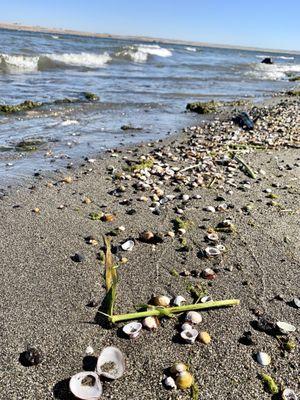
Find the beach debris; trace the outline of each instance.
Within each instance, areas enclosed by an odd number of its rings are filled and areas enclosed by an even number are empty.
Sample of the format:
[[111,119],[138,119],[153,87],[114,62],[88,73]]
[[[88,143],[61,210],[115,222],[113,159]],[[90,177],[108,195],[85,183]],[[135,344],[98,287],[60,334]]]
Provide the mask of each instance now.
[[121,245],[122,250],[127,251],[132,251],[135,243],[134,242],[133,240],[128,240],[126,241],[122,244]]
[[211,337],[208,332],[204,331],[200,331],[198,335],[197,340],[204,344],[210,344],[211,340]]
[[202,318],[201,314],[195,311],[190,311],[186,314],[185,319],[185,321],[191,323],[195,325],[200,324],[202,322]]
[[180,389],[184,390],[189,388],[193,385],[194,381],[194,379],[191,373],[187,371],[181,371],[183,372],[179,372],[176,378],[176,386]]
[[296,331],[296,327],[286,322],[280,321],[276,322],[276,324],[277,327],[280,332],[280,333],[284,334],[288,334]]
[[113,346],[110,346],[103,349],[98,358],[97,362],[96,371],[99,376],[103,376],[106,378],[113,380],[120,378],[124,374],[125,370],[125,359],[123,353],[117,348]]
[[98,375],[94,372],[88,371],[84,371],[76,374],[72,376],[70,380],[69,385],[70,390],[75,397],[82,400],[96,400],[100,398],[103,392],[102,385]]
[[218,256],[222,253],[221,252],[217,247],[213,247],[209,246],[204,249],[205,256],[206,255],[208,257],[213,257]]
[[40,364],[43,360],[43,355],[40,349],[38,348],[27,346],[26,350],[20,355],[20,361],[22,365],[27,366],[32,366]]
[[136,127],[130,124],[126,125],[122,125],[121,127],[121,130],[125,130],[124,131],[128,130],[135,131],[139,131],[143,129],[144,128],[138,127]]
[[[236,155],[235,154],[234,158],[242,167],[247,175],[253,179],[256,179],[256,175],[252,168],[247,164],[246,163],[242,158]],[[250,188],[249,185],[248,186],[247,184],[248,188]],[[245,185],[244,186],[245,188]]]
[[242,128],[248,130],[252,130],[254,127],[254,123],[252,119],[250,117],[247,112],[241,112],[233,118],[233,121]]
[[122,329],[124,333],[132,339],[136,338],[140,333],[142,328],[142,324],[139,322],[133,322],[126,324]]
[[173,389],[177,389],[177,387],[174,379],[170,376],[168,377],[166,377],[163,382],[164,386],[168,389],[173,390]]
[[285,388],[282,393],[282,400],[298,400],[298,398],[296,394],[293,390],[289,388]]
[[177,295],[173,301],[173,305],[178,306],[180,306],[186,302],[186,300],[183,296],[179,295],[178,297]]
[[171,374],[176,376],[178,374],[184,371],[186,371],[188,370],[188,366],[185,364],[181,362],[177,362],[173,364],[170,369]]
[[260,376],[265,386],[265,389],[271,394],[275,394],[279,393],[279,388],[278,386],[272,377],[266,374],[262,373]]
[[205,279],[209,280],[213,280],[216,279],[216,274],[214,270],[210,268],[208,268],[204,269],[201,273],[201,276]]
[[294,298],[293,301],[294,305],[298,308],[300,308],[300,298]]
[[150,317],[146,317],[143,321],[143,327],[149,330],[154,330],[158,328],[159,326],[159,321],[157,317],[149,316]]
[[209,233],[206,235],[206,239],[212,242],[218,242],[219,238],[218,234],[215,232],[211,232],[213,233]]
[[116,220],[116,216],[113,214],[104,214],[101,218],[102,221],[105,222],[112,222]]
[[264,366],[268,366],[271,362],[271,358],[267,353],[263,352],[258,352],[256,356],[257,361],[260,365]]
[[116,298],[116,291],[118,278],[117,273],[117,269],[115,268],[111,250],[111,240],[108,236],[103,236],[104,243],[105,247],[105,275],[106,295],[103,303],[105,311],[109,316],[113,316],[113,311]]
[[92,346],[89,345],[89,347],[88,345],[85,351],[85,354],[90,356],[90,355],[94,354],[94,350]]
[[182,339],[186,342],[190,344],[194,343],[198,335],[198,331],[196,329],[192,328],[193,329],[189,329],[181,331],[180,335]]
[[167,296],[163,295],[159,295],[151,298],[151,304],[156,305],[154,306],[167,307],[170,305],[171,300],[172,299]]
[[74,262],[80,263],[85,261],[85,259],[84,255],[83,255],[79,253],[75,253],[71,258]]

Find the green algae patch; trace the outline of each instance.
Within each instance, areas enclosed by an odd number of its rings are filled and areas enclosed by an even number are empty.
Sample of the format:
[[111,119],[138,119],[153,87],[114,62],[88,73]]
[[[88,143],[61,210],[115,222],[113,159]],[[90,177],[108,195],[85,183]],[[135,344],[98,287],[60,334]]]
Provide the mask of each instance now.
[[15,145],[15,150],[18,152],[31,152],[36,151],[38,150],[40,146],[41,146],[46,143],[45,142],[39,139],[26,139],[21,141]]
[[278,394],[279,392],[279,388],[278,386],[272,377],[266,374],[262,373],[260,376],[261,379],[264,384],[266,391],[267,391],[271,394]]
[[195,112],[200,114],[204,114],[213,113],[217,112],[218,108],[222,106],[222,103],[216,102],[212,100],[213,101],[205,102],[198,102],[188,103],[186,107],[186,109],[192,112]]
[[89,214],[90,219],[94,221],[100,221],[103,216],[104,215],[102,211],[98,212],[93,212]]
[[290,96],[300,96],[300,90],[289,90],[291,91],[287,91],[286,94]]
[[154,161],[152,158],[150,158],[146,160],[141,162],[142,163],[135,164],[129,167],[129,170],[133,172],[145,169],[149,169],[153,167]]
[[82,94],[85,99],[89,101],[98,101],[99,99],[99,97],[95,94],[91,92],[83,92]]
[[8,114],[13,113],[23,112],[26,111],[41,107],[44,104],[41,102],[37,102],[29,100],[27,100],[23,102],[15,105],[10,105],[0,104],[0,112]]

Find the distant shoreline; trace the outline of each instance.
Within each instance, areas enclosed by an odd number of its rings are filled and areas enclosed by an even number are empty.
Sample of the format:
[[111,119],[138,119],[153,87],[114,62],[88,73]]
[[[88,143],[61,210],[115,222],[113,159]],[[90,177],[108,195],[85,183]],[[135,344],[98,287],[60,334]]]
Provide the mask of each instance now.
[[144,36],[130,36],[102,33],[97,33],[80,31],[68,29],[49,28],[40,26],[30,26],[24,25],[17,23],[10,23],[0,22],[0,29],[13,30],[20,31],[44,33],[66,35],[72,35],[89,37],[104,38],[118,39],[129,40],[133,40],[152,43],[157,42],[168,44],[175,44],[191,46],[197,46],[215,48],[232,49],[250,51],[255,51],[272,53],[293,54],[300,55],[300,51],[293,50],[271,49],[244,46],[226,45],[193,41],[179,40],[175,39],[155,38]]

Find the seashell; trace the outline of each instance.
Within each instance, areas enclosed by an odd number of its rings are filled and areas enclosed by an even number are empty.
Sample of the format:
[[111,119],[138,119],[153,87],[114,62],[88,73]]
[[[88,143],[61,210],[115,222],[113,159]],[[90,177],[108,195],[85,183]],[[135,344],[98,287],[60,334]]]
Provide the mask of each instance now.
[[294,304],[297,308],[300,308],[300,299],[298,298],[294,298],[293,300]]
[[221,244],[217,244],[216,246],[216,250],[217,249],[221,252],[225,252],[226,248],[225,246]]
[[219,237],[217,233],[214,232],[212,233],[207,234],[206,238],[210,241],[215,242],[217,242],[219,239]]
[[263,352],[258,352],[256,358],[257,356],[257,361],[260,365],[265,366],[269,365],[271,362],[271,358],[267,353]]
[[175,233],[172,231],[168,231],[167,234],[169,237],[174,238],[175,237]]
[[90,346],[87,346],[86,351],[85,349],[85,354],[88,355],[92,355],[94,353],[94,349]]
[[201,297],[200,301],[201,303],[205,303],[208,302],[213,301],[212,297],[210,296],[204,296],[202,297]]
[[198,335],[198,331],[195,329],[189,329],[187,330],[183,330],[180,334],[181,338],[188,343],[192,344],[193,343],[194,343]]
[[178,388],[183,390],[191,387],[194,381],[194,379],[192,375],[187,371],[184,371],[179,373],[176,379],[176,384]]
[[[109,379],[118,379],[124,374],[125,370],[125,360],[122,352],[118,348],[110,346],[103,349],[98,358],[96,369],[96,371],[99,376],[103,376]],[[110,368],[107,371],[106,366]]]
[[165,387],[169,389],[177,389],[177,387],[175,381],[172,377],[166,377],[163,382]]
[[122,329],[125,334],[131,338],[135,338],[139,335],[142,328],[142,324],[139,322],[133,322],[126,324]]
[[182,228],[179,228],[177,231],[178,233],[182,235],[186,234],[186,229]]
[[70,390],[75,397],[82,400],[96,400],[100,398],[102,394],[103,390],[102,389],[102,385],[98,376],[95,372],[88,371],[84,371],[76,374],[72,376],[70,380],[69,385]]
[[191,330],[193,329],[192,325],[188,322],[186,322],[181,325],[181,329],[182,331],[187,330]]
[[218,211],[226,211],[228,207],[227,204],[223,203],[221,204],[219,204],[217,208]]
[[140,240],[145,241],[143,242],[148,242],[152,240],[154,238],[154,234],[150,231],[146,231],[142,232],[139,236],[140,236]]
[[198,324],[202,322],[202,318],[201,314],[195,311],[190,311],[186,314],[185,321],[189,322],[193,324]]
[[209,247],[206,247],[204,251],[206,256],[208,257],[212,257],[217,256],[221,254],[221,251],[217,248],[216,247],[212,247],[208,246]]
[[211,342],[211,338],[208,332],[204,331],[199,332],[199,336],[198,334],[197,340],[204,344],[209,344]]
[[215,213],[216,211],[215,207],[211,206],[208,206],[204,208],[204,210],[210,212]]
[[115,215],[111,214],[107,214],[103,215],[101,219],[103,220],[101,221],[108,222],[112,222],[116,219]]
[[176,375],[181,372],[186,371],[187,371],[188,367],[184,363],[178,362],[176,363],[174,363],[170,369],[171,374]]
[[286,388],[282,393],[282,400],[298,400],[298,398],[296,394],[292,389]]
[[68,176],[66,177],[64,177],[62,181],[65,183],[72,183],[73,181],[72,177]]
[[89,198],[87,197],[83,199],[83,203],[86,204],[91,204],[92,202],[93,201]]
[[124,242],[121,246],[122,250],[127,251],[132,251],[132,250],[134,246],[134,241],[132,240],[128,240]]
[[201,272],[201,276],[205,279],[210,280],[214,280],[216,277],[216,273],[211,268],[207,268],[205,269]]
[[155,306],[168,307],[170,304],[171,299],[168,296],[160,295],[152,298],[151,301]]
[[157,318],[152,316],[148,316],[150,317],[146,317],[143,321],[143,325],[146,329],[150,330],[154,330],[158,328],[159,324],[159,322]]
[[279,321],[275,323],[277,324],[276,325],[279,330],[282,334],[287,334],[291,332],[295,332],[296,331],[296,327],[286,322]]
[[183,195],[182,196],[182,200],[185,202],[187,202],[189,199],[190,198],[189,195],[185,194]]
[[176,306],[180,306],[187,301],[186,300],[183,296],[178,295],[180,296],[176,296],[174,300],[173,299],[173,304]]

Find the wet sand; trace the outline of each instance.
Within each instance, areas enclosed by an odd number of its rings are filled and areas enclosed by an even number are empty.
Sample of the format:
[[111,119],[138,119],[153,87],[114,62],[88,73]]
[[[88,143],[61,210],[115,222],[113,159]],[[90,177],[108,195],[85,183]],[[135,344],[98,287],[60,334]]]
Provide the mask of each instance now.
[[[296,326],[298,331],[291,335],[299,346],[300,311],[292,305],[292,299],[299,296],[300,271],[299,266],[299,185],[300,159],[299,148],[289,147],[286,142],[299,142],[299,131],[289,138],[288,127],[297,123],[299,100],[287,99],[286,113],[282,113],[281,125],[287,129],[285,145],[259,150],[256,146],[248,147],[249,153],[242,154],[243,160],[256,171],[256,179],[249,178],[237,163],[231,172],[227,165],[217,164],[206,168],[212,175],[204,175],[203,185],[191,186],[189,181],[176,184],[154,174],[155,186],[165,191],[158,199],[173,194],[175,198],[159,207],[155,214],[150,208],[154,185],[146,191],[136,190],[136,184],[142,180],[133,171],[133,166],[141,163],[140,157],[151,153],[155,159],[184,170],[200,160],[186,155],[194,139],[197,143],[197,130],[188,130],[162,142],[114,151],[61,174],[43,174],[16,188],[8,189],[0,200],[1,297],[0,399],[73,399],[68,390],[69,377],[82,370],[85,348],[91,344],[97,356],[102,348],[111,344],[121,348],[126,358],[126,373],[120,380],[104,384],[103,398],[118,399],[191,399],[190,391],[167,391],[162,384],[164,370],[178,360],[188,363],[200,389],[200,399],[211,400],[262,400],[270,398],[258,376],[262,371],[270,374],[276,381],[299,392],[299,349],[289,353],[282,350],[276,338],[254,329],[257,318],[253,310],[267,313],[277,320],[286,321]],[[199,329],[208,331],[213,339],[210,345],[181,343],[178,337],[178,320],[172,319],[162,321],[161,327],[153,333],[145,331],[135,340],[127,340],[120,332],[123,323],[108,329],[97,322],[97,307],[86,307],[91,298],[101,301],[105,295],[103,275],[104,269],[98,256],[103,236],[120,226],[125,226],[126,230],[113,237],[113,244],[117,246],[129,238],[137,239],[141,231],[150,230],[162,234],[163,242],[154,246],[137,240],[131,252],[117,251],[116,257],[128,257],[128,263],[120,265],[116,307],[115,313],[133,312],[137,305],[147,303],[152,294],[183,295],[190,304],[192,298],[188,290],[189,285],[201,284],[214,300],[237,298],[242,302],[236,307],[202,312],[203,321]],[[201,253],[207,246],[205,239],[207,232],[229,216],[237,227],[234,233],[219,233],[221,243],[227,248],[221,257],[207,258]],[[37,366],[23,367],[18,358],[28,344],[40,348],[45,356],[43,362]],[[185,217],[193,223],[184,235],[188,248],[183,249],[181,236],[169,237],[166,232],[173,230],[172,219]],[[90,220],[89,213],[101,211],[117,215],[113,223]],[[269,367],[261,367],[252,356],[259,351],[266,351],[273,358]],[[199,272],[208,267],[214,268],[217,279],[210,281],[199,277]],[[251,331],[254,344],[247,347],[238,341],[245,331]],[[225,202],[228,210],[211,213],[204,209],[208,206],[217,207]],[[85,256],[84,262],[76,263],[71,258],[76,252]],[[86,244],[87,236],[94,236],[100,245]],[[266,118],[275,106],[271,101],[265,110]],[[194,178],[196,169],[182,174]],[[71,183],[62,182],[67,175],[73,179]],[[182,201],[183,193],[190,197],[186,203]],[[85,198],[92,199],[91,204],[82,203]],[[264,190],[271,188],[274,199]],[[149,197],[148,202],[140,201],[141,196]],[[174,276],[174,270],[179,273],[188,276]],[[39,207],[40,213],[32,212]],[[234,185],[227,182],[233,178]]]

